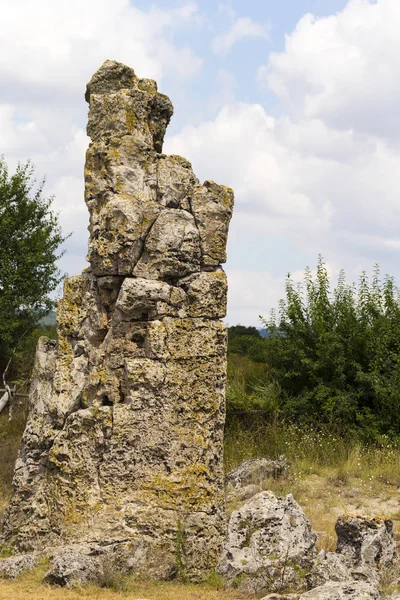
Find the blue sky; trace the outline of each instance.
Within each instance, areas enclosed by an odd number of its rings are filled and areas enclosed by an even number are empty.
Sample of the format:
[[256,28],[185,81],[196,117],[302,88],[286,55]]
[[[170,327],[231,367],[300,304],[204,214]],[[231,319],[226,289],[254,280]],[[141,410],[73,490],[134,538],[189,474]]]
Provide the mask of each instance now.
[[305,265],[315,266],[318,253],[323,253],[333,280],[343,266],[351,280],[377,262],[399,280],[400,164],[400,78],[398,74],[400,3],[393,0],[265,0],[261,1],[159,0],[152,3],[142,0],[36,0],[15,0],[4,7],[0,27],[0,151],[11,166],[31,157],[39,177],[47,174],[47,193],[54,193],[64,231],[72,231],[60,268],[73,275],[85,266],[88,215],[83,199],[83,163],[88,140],[85,133],[87,106],[83,99],[86,82],[107,57],[131,65],[140,76],[157,79],[160,90],[170,96],[176,109],[165,142],[164,152],[180,154],[191,160],[199,179],[212,179],[235,188],[236,202],[228,246],[229,323],[258,324],[258,314],[266,315],[284,293],[284,276],[289,271],[299,278]]

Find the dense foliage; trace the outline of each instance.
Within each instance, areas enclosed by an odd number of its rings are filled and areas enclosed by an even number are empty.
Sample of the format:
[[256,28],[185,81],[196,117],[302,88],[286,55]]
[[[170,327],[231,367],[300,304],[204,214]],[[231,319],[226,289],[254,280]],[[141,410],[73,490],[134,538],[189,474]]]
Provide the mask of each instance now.
[[44,315],[48,313],[55,303],[50,296],[61,280],[61,274],[55,263],[60,256],[59,249],[64,240],[58,220],[58,216],[51,209],[53,198],[43,198],[43,182],[37,184],[33,176],[33,169],[29,162],[18,166],[14,174],[10,175],[5,161],[0,158],[0,368],[4,365],[24,337],[29,335]]
[[[357,431],[370,438],[383,433],[400,433],[400,302],[398,292],[391,277],[386,276],[381,280],[379,268],[375,268],[371,282],[363,272],[358,286],[347,284],[344,272],[340,273],[337,287],[332,292],[326,267],[321,257],[314,277],[308,268],[302,285],[296,286],[289,275],[286,282],[286,298],[280,302],[278,314],[273,313],[265,323],[270,336],[249,346],[248,356],[254,363],[263,365],[262,377],[258,380],[258,392],[263,391],[264,399],[261,405],[276,418],[294,422],[328,426],[342,433]],[[246,377],[248,406],[254,409],[254,395],[257,391],[257,382]],[[235,408],[238,402],[237,395],[231,394],[230,406]]]
[[228,353],[233,354],[246,355],[260,337],[260,332],[256,327],[252,326],[248,327],[240,325],[228,327]]

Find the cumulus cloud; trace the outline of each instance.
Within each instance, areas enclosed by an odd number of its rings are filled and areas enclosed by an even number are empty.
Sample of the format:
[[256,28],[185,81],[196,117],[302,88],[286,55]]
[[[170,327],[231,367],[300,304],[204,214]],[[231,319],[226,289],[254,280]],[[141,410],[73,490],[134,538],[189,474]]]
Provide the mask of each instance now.
[[392,139],[400,136],[400,118],[398,107],[400,92],[400,80],[397,76],[397,60],[400,50],[400,38],[398,34],[398,25],[400,18],[400,3],[392,0],[379,0],[375,2],[364,0],[351,0],[343,10],[334,16],[319,18],[307,13],[298,23],[294,31],[286,37],[286,46],[284,52],[270,54],[267,65],[259,68],[259,79],[275,92],[290,115],[320,119],[333,128],[342,130],[351,129]]
[[269,28],[265,25],[258,24],[248,17],[239,17],[234,21],[229,29],[215,36],[212,45],[212,49],[215,54],[220,55],[226,54],[235,44],[244,39],[255,39],[259,38],[264,39],[268,39]]
[[284,135],[285,124],[268,115],[262,106],[242,103],[225,106],[213,121],[203,123],[196,127],[187,126],[179,133],[167,139],[165,148],[167,152],[185,155],[192,160],[196,171],[203,178],[208,177],[233,187],[236,198],[236,211],[242,213],[242,219],[247,218],[247,227],[261,228],[266,233],[315,231],[328,228],[332,217],[333,209],[326,196],[313,200],[308,187],[300,177],[301,172],[311,167],[317,167],[317,158],[313,165],[306,165],[307,158],[289,148],[281,139]]
[[16,0],[7,4],[2,11],[0,34],[0,73],[7,82],[22,86],[34,84],[36,96],[42,87],[47,90],[57,88],[66,93],[80,91],[94,70],[108,57],[134,65],[140,74],[160,80],[168,70],[178,71],[182,76],[190,76],[200,68],[202,62],[188,47],[178,48],[169,40],[171,31],[187,25],[193,18],[197,10],[195,4],[191,2],[171,10],[152,9],[145,11],[137,9],[127,0],[60,0],[56,2],[45,0],[33,3],[28,0]]

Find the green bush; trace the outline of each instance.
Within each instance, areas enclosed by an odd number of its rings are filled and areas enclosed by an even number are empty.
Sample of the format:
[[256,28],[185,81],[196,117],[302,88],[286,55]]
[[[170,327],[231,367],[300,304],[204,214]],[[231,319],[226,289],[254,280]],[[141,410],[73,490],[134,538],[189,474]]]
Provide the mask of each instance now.
[[289,275],[286,282],[286,299],[280,302],[278,318],[274,313],[266,323],[270,334],[263,342],[262,353],[250,351],[250,357],[267,363],[271,379],[279,384],[281,392],[279,401],[281,414],[290,421],[320,425],[325,424],[340,432],[362,431],[366,438],[374,438],[380,434],[397,434],[400,430],[400,307],[399,294],[392,277],[386,276],[381,282],[379,268],[375,267],[372,282],[364,272],[357,287],[346,284],[345,273],[341,272],[337,287],[331,292],[326,266],[320,256],[315,277],[306,269],[303,286],[295,286]]
[[326,266],[320,256],[315,276],[306,268],[303,284],[295,285],[289,274],[286,281],[286,298],[280,301],[278,314],[272,312],[269,319],[262,319],[269,335],[264,339],[246,330],[230,333],[229,343],[227,411],[263,409],[270,420],[322,427],[343,435],[354,435],[367,441],[377,439],[381,434],[396,435],[400,432],[400,298],[392,277],[386,276],[381,280],[379,269],[376,265],[371,282],[363,272],[358,286],[347,284],[344,272],[340,273],[337,287],[331,291]]

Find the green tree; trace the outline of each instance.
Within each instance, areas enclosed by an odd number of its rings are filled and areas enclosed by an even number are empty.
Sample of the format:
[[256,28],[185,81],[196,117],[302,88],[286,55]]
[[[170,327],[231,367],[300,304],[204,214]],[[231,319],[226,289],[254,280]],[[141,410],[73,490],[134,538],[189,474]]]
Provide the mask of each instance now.
[[53,198],[43,198],[44,179],[38,184],[34,178],[34,170],[30,162],[18,166],[14,174],[10,175],[4,159],[0,158],[0,367],[3,367],[21,339],[28,335],[39,322],[54,306],[54,301],[50,295],[56,288],[62,278],[56,262],[62,254],[60,247],[65,239],[60,228],[58,216],[52,209]]

